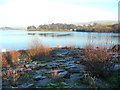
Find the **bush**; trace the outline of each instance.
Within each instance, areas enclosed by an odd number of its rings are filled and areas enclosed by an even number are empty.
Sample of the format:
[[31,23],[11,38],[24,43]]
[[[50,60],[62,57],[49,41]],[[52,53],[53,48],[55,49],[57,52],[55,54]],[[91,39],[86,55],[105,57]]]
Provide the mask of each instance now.
[[109,51],[108,53],[108,49],[101,47],[99,47],[87,46],[85,50],[85,55],[87,59],[86,63],[88,67],[88,69],[87,70],[91,72],[92,75],[98,77],[102,77],[102,78],[107,76],[109,73],[109,65],[107,63],[110,59],[111,61],[112,56],[111,55]]

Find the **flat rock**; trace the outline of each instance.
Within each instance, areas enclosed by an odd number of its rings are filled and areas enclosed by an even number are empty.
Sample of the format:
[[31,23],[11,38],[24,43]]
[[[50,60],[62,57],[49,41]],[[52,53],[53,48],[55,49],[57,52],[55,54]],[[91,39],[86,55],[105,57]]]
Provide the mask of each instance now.
[[56,62],[66,62],[66,60],[56,60]]
[[82,62],[80,61],[76,61],[73,63],[79,64]]
[[80,73],[81,70],[78,68],[74,68],[67,70],[71,73]]
[[62,72],[58,74],[59,76],[59,77],[63,78],[68,77],[67,74],[68,76],[68,71],[63,71],[65,72]]
[[39,75],[35,75],[34,74],[33,79],[37,80],[41,80],[47,78],[45,76]]
[[22,85],[17,86],[19,87],[17,88],[29,88],[33,86],[34,85],[30,83],[26,83]]
[[21,68],[17,68],[17,71],[25,71],[27,69],[23,67]]
[[79,73],[75,74],[72,74],[70,77],[71,80],[76,81],[84,78],[84,75]]
[[57,73],[63,72],[65,71],[61,69],[59,70],[53,70],[45,72],[45,74]]
[[113,71],[115,71],[120,70],[120,63],[116,63],[118,64],[115,64],[112,70]]
[[34,64],[28,64],[24,66],[26,66],[26,68],[35,68],[36,65]]
[[39,64],[41,62],[37,61],[34,61],[31,63],[35,64]]
[[38,64],[39,67],[46,67],[48,65],[46,64]]
[[40,80],[34,83],[34,85],[39,87],[43,87],[50,83],[52,81],[48,78],[45,78],[47,79]]

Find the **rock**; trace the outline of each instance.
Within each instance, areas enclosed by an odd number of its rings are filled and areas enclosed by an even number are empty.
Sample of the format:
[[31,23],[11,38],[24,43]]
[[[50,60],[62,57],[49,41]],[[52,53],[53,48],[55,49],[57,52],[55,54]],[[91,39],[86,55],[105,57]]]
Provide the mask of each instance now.
[[116,63],[118,64],[115,64],[112,70],[113,71],[115,71],[120,70],[120,63]]
[[29,88],[33,86],[34,85],[30,83],[26,83],[22,85],[17,86],[19,87],[17,88]]
[[50,83],[52,81],[48,78],[45,79],[41,80],[40,80],[34,83],[35,86],[39,87],[43,87]]
[[55,65],[54,66],[50,66],[44,67],[47,69],[57,69],[59,67]]
[[78,68],[74,68],[67,70],[71,73],[80,73],[81,70]]
[[37,61],[34,61],[31,63],[35,64],[39,64],[41,62]]
[[6,86],[4,87],[3,85],[1,90],[6,90],[4,89],[8,90],[7,89],[13,90],[11,89],[15,87],[11,86]]
[[82,62],[80,61],[76,61],[73,63],[79,64]]
[[75,82],[76,81],[84,78],[84,75],[79,73],[77,74],[72,74],[70,77],[71,80]]
[[62,54],[58,54],[55,56],[60,57],[64,57],[66,55]]
[[78,86],[71,87],[74,88],[82,88],[80,89],[85,88],[89,87],[89,85],[83,85],[85,84]]
[[34,74],[33,79],[37,80],[41,80],[47,78],[45,76],[39,75],[35,75]]
[[26,71],[28,72],[32,70],[31,68],[27,68]]
[[67,67],[67,65],[66,64],[62,64],[62,65],[59,66],[61,67]]
[[114,58],[111,60],[113,63],[120,63],[120,59]]
[[68,71],[63,71],[65,72],[62,72],[58,74],[60,76],[58,77],[64,78],[68,77],[67,74],[68,76]]
[[56,60],[56,62],[66,62],[66,60]]
[[27,69],[23,67],[24,68],[17,68],[17,71],[25,71]]
[[64,67],[65,70],[69,70],[71,68],[69,67]]
[[52,65],[59,66],[59,63],[53,62],[49,63],[46,64],[49,66],[54,66]]
[[28,64],[24,66],[26,66],[26,68],[35,68],[36,65],[34,64]]
[[68,79],[64,79],[66,83],[74,83],[79,80],[84,79],[84,75],[79,73],[78,74],[74,74],[70,75],[70,78]]
[[46,64],[38,64],[38,66],[42,67],[46,67],[48,65]]
[[55,72],[59,73],[65,71],[61,69],[59,70],[53,70],[45,72],[45,74],[46,74],[57,73]]

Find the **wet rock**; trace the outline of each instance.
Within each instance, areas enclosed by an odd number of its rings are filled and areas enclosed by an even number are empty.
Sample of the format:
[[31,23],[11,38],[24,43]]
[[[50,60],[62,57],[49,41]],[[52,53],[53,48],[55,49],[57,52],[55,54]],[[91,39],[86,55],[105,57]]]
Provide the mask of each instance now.
[[59,66],[61,67],[67,67],[67,65],[66,64],[62,64],[62,65]]
[[70,77],[71,80],[75,82],[75,81],[80,80],[82,80],[84,77],[84,75],[79,73],[77,74],[72,74]]
[[116,58],[113,58],[111,61],[114,63],[120,63],[120,59]]
[[46,64],[38,64],[39,67],[46,67],[48,65]]
[[7,89],[5,90],[9,89],[13,90],[11,89],[15,87],[12,86],[2,86],[2,89],[0,90],[4,89],[3,90]]
[[27,68],[26,71],[28,72],[32,70],[31,68]]
[[35,75],[34,74],[33,79],[37,80],[41,80],[47,78],[45,76],[39,75]]
[[44,67],[47,69],[57,69],[59,67],[55,65],[54,66],[50,66]]
[[85,88],[89,87],[89,85],[83,85],[85,84],[77,86],[71,87],[74,88],[80,88],[78,89],[82,88],[80,89]]
[[78,68],[74,68],[67,70],[71,73],[80,73],[81,70]]
[[27,69],[23,67],[24,68],[17,68],[17,71],[25,71]]
[[37,61],[34,61],[31,63],[35,64],[39,64],[41,62]]
[[53,62],[49,62],[51,63],[45,63],[49,66],[53,66],[54,65],[59,66],[59,63]]
[[17,88],[30,88],[34,85],[30,83],[26,83],[22,85],[17,86],[19,87]]
[[114,66],[112,70],[113,71],[115,71],[120,70],[120,63],[116,63],[118,64],[114,64]]
[[59,70],[53,70],[45,72],[45,74],[57,73],[63,72],[65,71],[61,69]]
[[56,62],[66,62],[66,60],[56,60]]
[[48,78],[45,79],[41,80],[40,80],[34,83],[35,86],[39,87],[43,87],[50,83],[52,81]]
[[73,83],[79,80],[80,80],[84,79],[84,75],[79,73],[78,74],[74,74],[70,75],[70,78],[68,79],[64,79],[66,83]]
[[58,54],[55,56],[60,57],[64,57],[66,55],[62,54]]
[[80,61],[76,61],[73,63],[79,64],[82,62]]
[[24,66],[27,68],[35,68],[36,65],[34,64],[28,64]]
[[59,73],[59,77],[63,78],[70,77],[68,75],[68,71],[64,71],[64,72]]

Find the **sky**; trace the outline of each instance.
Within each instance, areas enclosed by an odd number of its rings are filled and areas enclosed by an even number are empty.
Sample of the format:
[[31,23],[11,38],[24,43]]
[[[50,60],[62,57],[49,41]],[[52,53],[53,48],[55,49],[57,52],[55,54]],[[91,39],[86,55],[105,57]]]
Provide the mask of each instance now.
[[118,19],[118,4],[119,0],[0,0],[0,26],[26,26],[33,25],[37,26],[41,24],[60,23],[86,22],[102,20],[108,20],[117,21]]

